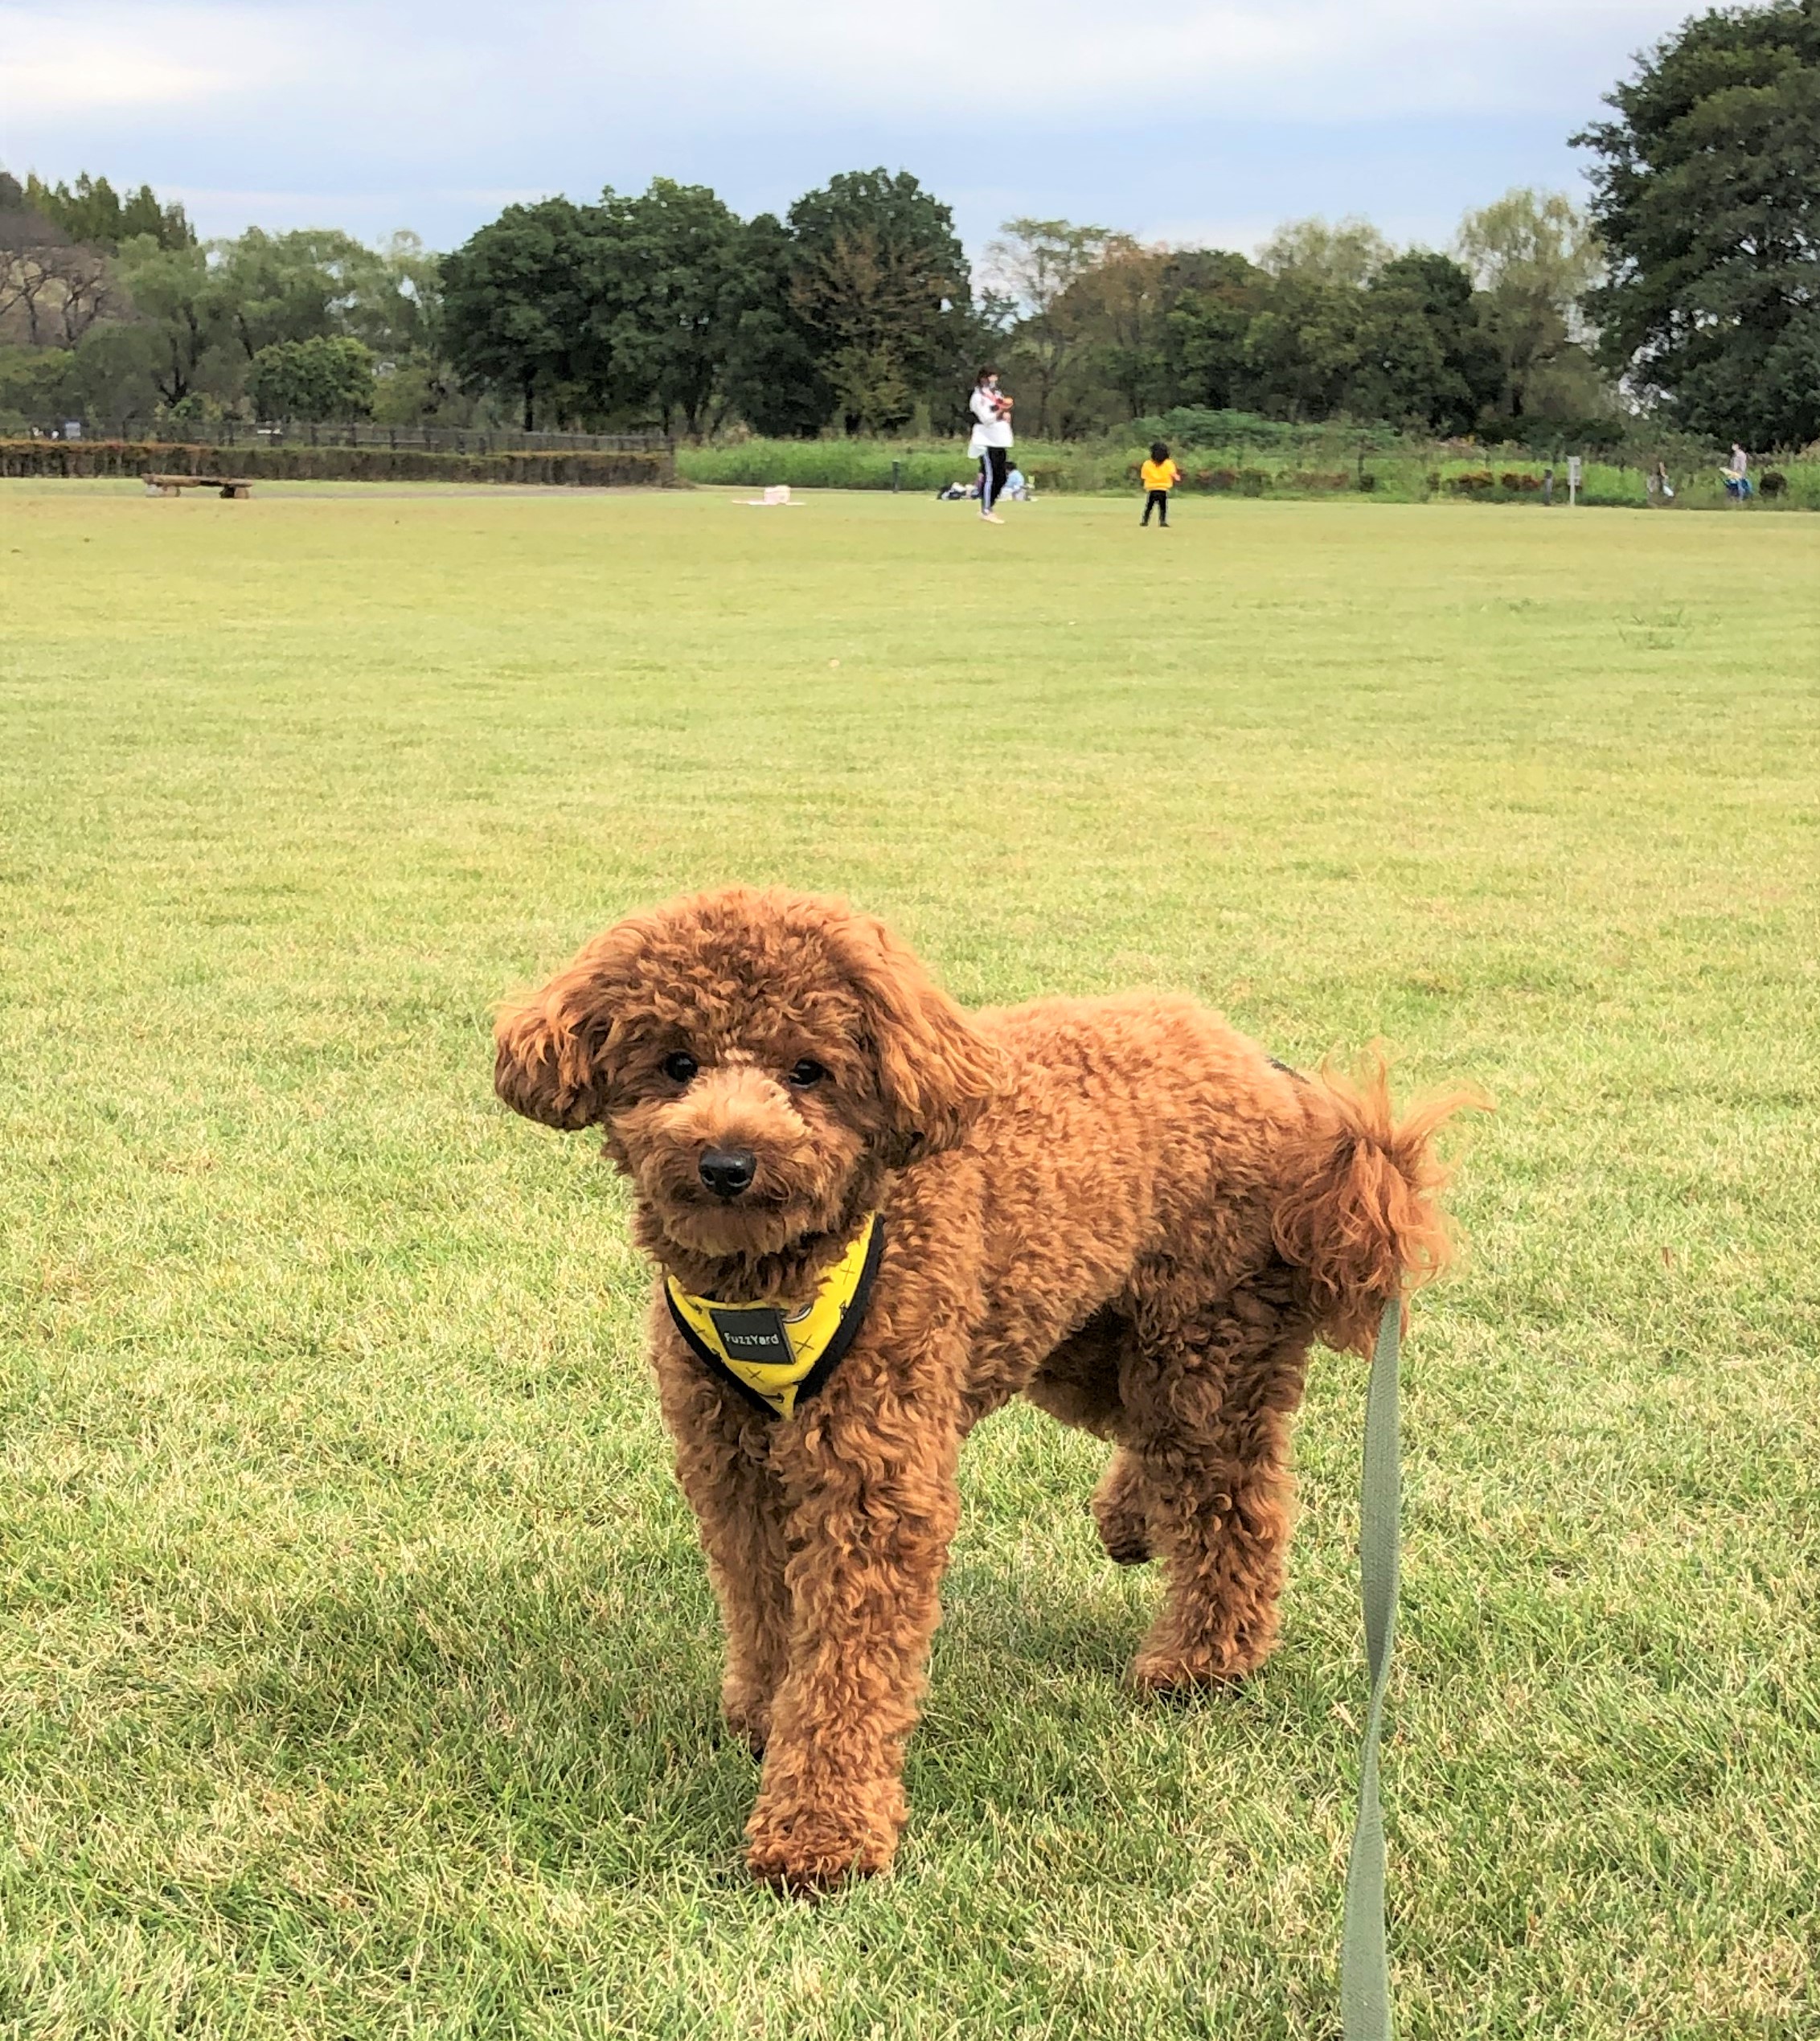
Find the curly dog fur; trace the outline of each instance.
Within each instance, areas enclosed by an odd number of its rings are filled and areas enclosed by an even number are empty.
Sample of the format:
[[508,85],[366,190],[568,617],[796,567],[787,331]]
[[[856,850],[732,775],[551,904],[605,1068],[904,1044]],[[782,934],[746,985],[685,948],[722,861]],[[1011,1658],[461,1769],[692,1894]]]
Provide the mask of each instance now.
[[[689,1291],[740,1302],[805,1301],[873,1209],[884,1215],[885,1256],[860,1334],[825,1387],[785,1422],[756,1413],[691,1357],[656,1297],[648,1331],[662,1405],[725,1621],[725,1716],[764,1756],[761,1788],[747,1830],[752,1872],[786,1888],[810,1890],[888,1865],[905,1818],[902,1748],[916,1719],[957,1507],[957,1459],[970,1426],[1018,1394],[1114,1448],[1091,1507],[1112,1559],[1164,1562],[1167,1592],[1133,1666],[1140,1686],[1161,1693],[1243,1678],[1273,1646],[1293,1498],[1288,1439],[1311,1341],[1363,1351],[1384,1305],[1441,1264],[1448,1250],[1431,1136],[1459,1096],[1394,1120],[1382,1072],[1363,1086],[1291,1072],[1188,998],[1137,994],[962,1013],[883,925],[836,900],[738,887],[679,900],[615,925],[498,1026],[497,1090],[517,1111],[561,1129],[596,1125],[634,1193],[637,1243]],[[749,1157],[753,1179],[731,1198],[703,1179],[707,1150]]]

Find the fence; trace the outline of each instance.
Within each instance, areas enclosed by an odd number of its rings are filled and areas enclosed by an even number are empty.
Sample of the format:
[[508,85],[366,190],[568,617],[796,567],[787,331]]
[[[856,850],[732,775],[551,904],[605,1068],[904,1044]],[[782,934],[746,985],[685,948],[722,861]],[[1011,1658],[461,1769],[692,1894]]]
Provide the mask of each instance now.
[[43,422],[33,429],[33,436],[101,439],[144,444],[236,448],[355,447],[477,455],[516,453],[643,453],[674,454],[674,441],[659,432],[598,434],[378,424],[367,421],[256,424],[244,420],[125,418],[82,420],[80,433],[70,434],[64,420]]

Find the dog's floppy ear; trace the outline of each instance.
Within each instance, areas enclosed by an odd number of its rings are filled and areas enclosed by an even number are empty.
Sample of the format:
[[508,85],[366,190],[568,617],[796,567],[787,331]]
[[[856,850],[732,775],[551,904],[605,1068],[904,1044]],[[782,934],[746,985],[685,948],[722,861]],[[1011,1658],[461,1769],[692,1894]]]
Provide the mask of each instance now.
[[615,940],[618,931],[610,931],[584,948],[569,966],[525,1002],[502,1010],[496,1023],[495,1091],[505,1103],[527,1117],[560,1129],[576,1131],[604,1117],[606,1088],[604,1056],[617,992],[622,983],[622,945]]
[[868,1028],[888,1123],[884,1152],[893,1166],[952,1147],[961,1139],[1000,1085],[1002,1059],[998,1049],[974,1030],[958,1006],[930,979],[912,950],[875,919],[855,914],[845,917],[834,932],[842,964],[867,1006]]

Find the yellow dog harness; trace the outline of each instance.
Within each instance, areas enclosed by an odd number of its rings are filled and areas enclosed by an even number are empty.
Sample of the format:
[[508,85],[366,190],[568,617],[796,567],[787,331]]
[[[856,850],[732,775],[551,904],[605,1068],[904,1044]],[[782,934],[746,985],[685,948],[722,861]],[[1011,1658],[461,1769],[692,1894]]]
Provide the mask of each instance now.
[[666,1293],[671,1318],[689,1348],[711,1372],[770,1416],[787,1419],[825,1383],[859,1330],[882,1255],[884,1229],[878,1214],[872,1214],[838,1261],[823,1275],[813,1301],[789,1313],[772,1305],[738,1305],[691,1295],[666,1275]]

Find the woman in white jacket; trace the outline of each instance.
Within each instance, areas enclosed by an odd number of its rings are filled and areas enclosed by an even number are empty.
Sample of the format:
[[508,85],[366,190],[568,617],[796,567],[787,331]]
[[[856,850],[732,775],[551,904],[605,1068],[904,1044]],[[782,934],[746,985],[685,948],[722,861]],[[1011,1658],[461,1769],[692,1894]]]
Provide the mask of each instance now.
[[994,508],[1005,486],[1013,434],[1010,421],[1012,400],[999,392],[997,369],[988,367],[980,369],[969,407],[975,420],[969,445],[969,455],[979,460],[981,470],[980,502],[982,520],[1000,525],[1004,522]]

